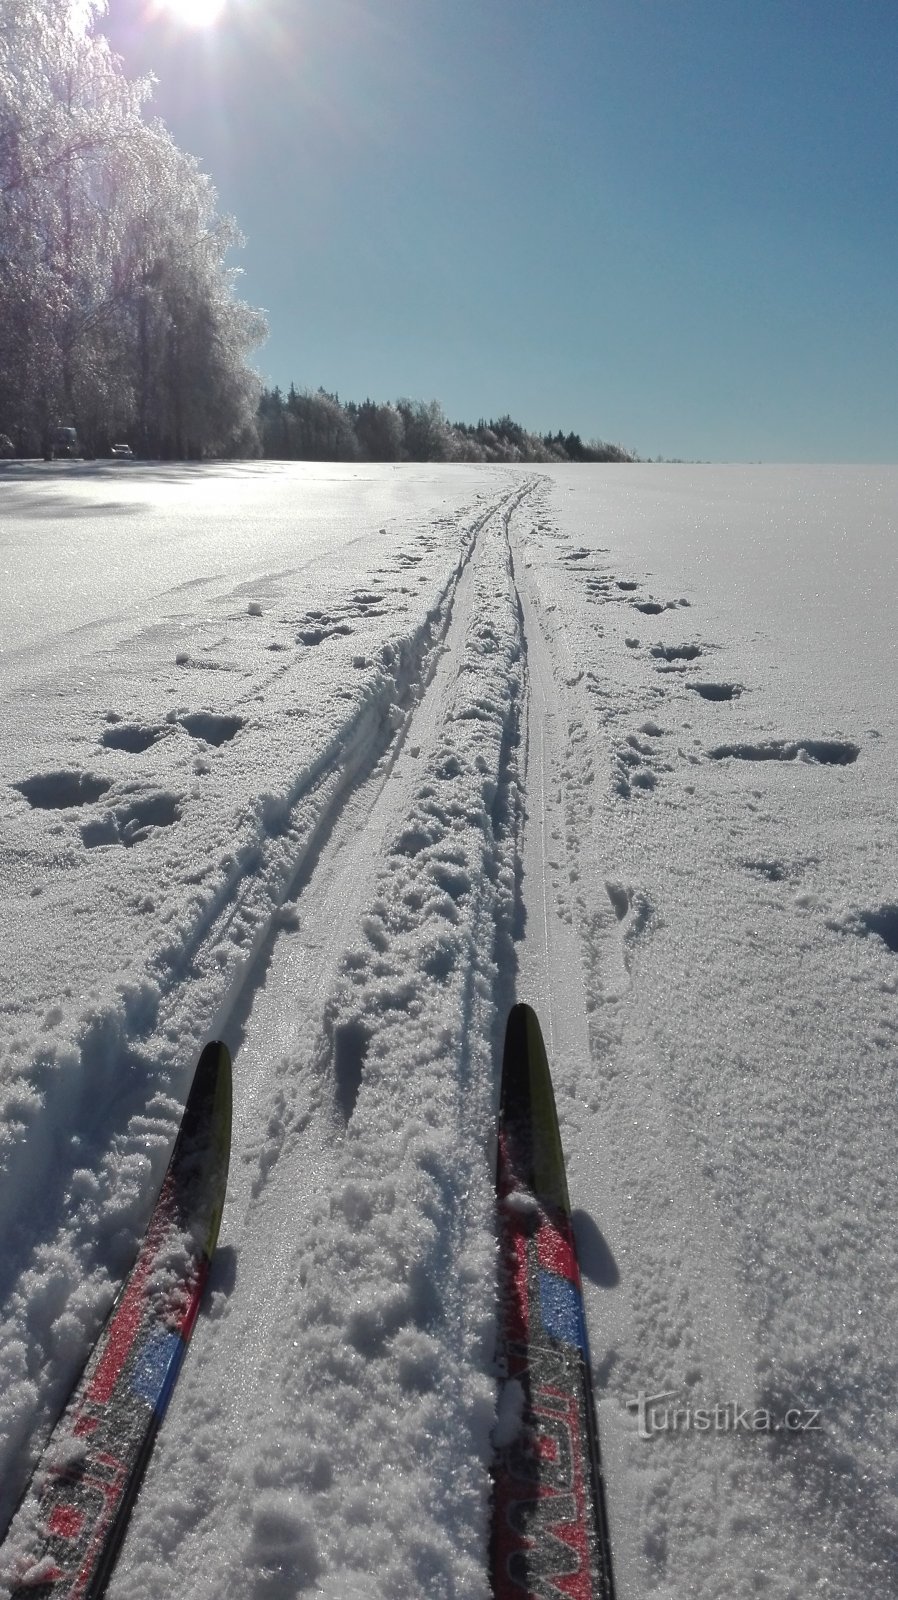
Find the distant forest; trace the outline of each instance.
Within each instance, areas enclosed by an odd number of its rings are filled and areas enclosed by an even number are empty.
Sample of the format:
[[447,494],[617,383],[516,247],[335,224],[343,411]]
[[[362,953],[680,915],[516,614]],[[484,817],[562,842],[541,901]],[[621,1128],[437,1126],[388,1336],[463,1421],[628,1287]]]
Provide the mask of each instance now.
[[320,389],[315,392],[297,391],[292,384],[286,397],[279,388],[262,391],[257,418],[261,453],[265,458],[337,461],[600,462],[629,462],[638,458],[621,446],[596,440],[584,442],[577,432],[533,435],[507,415],[472,425],[447,420],[439,403],[399,399],[395,403],[341,402],[338,396]]

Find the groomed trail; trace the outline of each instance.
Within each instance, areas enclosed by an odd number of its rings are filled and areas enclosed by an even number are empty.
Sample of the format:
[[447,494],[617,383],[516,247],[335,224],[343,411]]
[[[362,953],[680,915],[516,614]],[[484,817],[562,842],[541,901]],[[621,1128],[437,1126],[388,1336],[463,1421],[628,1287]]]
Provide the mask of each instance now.
[[[615,1021],[628,996],[635,944],[653,920],[637,889],[605,877],[604,812],[590,803],[594,758],[583,750],[590,687],[576,667],[576,636],[556,625],[550,575],[538,569],[541,544],[563,581],[572,566],[536,479],[498,495],[471,527],[420,665],[374,747],[349,741],[327,775],[331,787],[292,885],[222,1029],[239,1065],[234,1159],[213,1297],[138,1510],[113,1593],[145,1597],[173,1576],[193,1595],[279,1600],[309,1590],[335,1599],[419,1594],[485,1600],[495,1338],[494,1141],[498,1063],[505,1016],[516,997],[530,998],[545,1020],[585,1267],[620,1594],[641,1592],[628,1497],[658,1494],[633,1471],[629,1393],[640,1387],[634,1362],[610,1385],[619,1352],[644,1346],[643,1319],[665,1271],[663,1319],[671,1318],[688,1282],[687,1325],[714,1354],[723,1393],[753,1393],[754,1379],[727,1245],[681,1156],[676,1116],[652,1126],[663,1103],[652,1086],[611,1084]],[[741,1499],[757,1509],[770,1495],[763,1461],[733,1464]],[[636,1180],[617,1133],[641,1123],[654,1184]],[[629,1244],[627,1293],[608,1296],[621,1274],[607,1238],[622,1234]],[[677,1515],[681,1486],[667,1486],[665,1516]]]
[[[384,1593],[484,1593],[484,1517],[493,1393],[490,1377],[494,1270],[491,1237],[490,1130],[494,1114],[493,1038],[511,984],[508,959],[516,916],[520,785],[516,764],[523,683],[520,616],[511,570],[509,529],[533,491],[529,483],[499,497],[471,534],[439,627],[383,749],[353,772],[353,749],[345,751],[340,785],[223,1031],[238,1064],[235,1158],[221,1235],[218,1274],[234,1274],[214,1295],[141,1502],[116,1585],[121,1594],[151,1593],[173,1572],[196,1595],[290,1594],[335,1572],[333,1594],[370,1593],[373,1572]],[[420,1503],[421,1469],[430,1482],[428,1500]],[[209,1481],[209,1462],[227,1463]]]
[[[895,967],[893,692],[883,669],[894,640],[879,611],[845,611],[838,540],[862,485],[836,483],[824,517],[817,479],[609,470],[246,466],[223,474],[117,476],[115,514],[103,512],[106,480],[87,471],[18,485],[22,532],[7,556],[25,594],[20,644],[0,660],[0,727],[7,768],[0,919],[22,969],[0,1017],[0,1380],[0,1524],[4,1524],[129,1264],[157,1191],[201,1043],[220,1035],[234,1056],[234,1141],[226,1206],[208,1294],[109,1589],[110,1600],[297,1600],[488,1600],[489,1461],[496,1402],[494,1133],[502,1034],[511,1003],[529,1000],[541,1017],[554,1083],[584,1281],[618,1600],[797,1600],[891,1593],[895,1543],[892,1333],[898,1228],[890,1228]],[[640,1439],[632,1401],[640,1393],[667,1395],[691,1417],[716,1406],[823,1417],[814,1433],[703,1431],[689,1421]],[[851,551],[865,593],[887,592],[881,564],[893,560],[894,486],[873,484],[867,523],[879,532]],[[833,589],[811,598],[779,529],[796,525],[832,542]],[[38,622],[92,529],[97,593],[82,583],[73,617],[50,605],[44,652]],[[131,606],[104,551],[119,545],[124,507],[147,555]],[[771,530],[757,587],[746,563],[759,505]],[[825,670],[843,637],[855,640],[839,680]],[[32,527],[42,536],[43,568],[29,561]],[[726,560],[708,561],[730,516]],[[54,482],[62,513],[41,522]]]

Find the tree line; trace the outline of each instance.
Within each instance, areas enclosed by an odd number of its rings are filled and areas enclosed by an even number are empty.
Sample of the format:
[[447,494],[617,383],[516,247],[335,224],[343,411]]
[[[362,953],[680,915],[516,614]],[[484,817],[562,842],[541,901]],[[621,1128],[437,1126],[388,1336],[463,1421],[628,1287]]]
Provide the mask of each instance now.
[[116,439],[128,439],[141,454],[166,457],[258,453],[256,420],[260,383],[247,358],[267,332],[263,317],[240,301],[227,255],[241,240],[234,222],[218,214],[215,190],[194,159],[179,149],[161,122],[146,115],[149,80],[129,81],[104,37],[93,30],[106,0],[0,0],[0,427],[21,454],[38,454],[55,424],[75,424],[85,448],[100,452]]
[[495,420],[480,420],[476,425],[448,421],[438,401],[354,402],[341,403],[338,396],[324,391],[297,391],[293,384],[285,396],[278,387],[262,392],[257,416],[261,454],[271,459],[399,461],[623,462],[637,459],[620,445],[594,440],[585,443],[577,432],[533,435],[507,415]]

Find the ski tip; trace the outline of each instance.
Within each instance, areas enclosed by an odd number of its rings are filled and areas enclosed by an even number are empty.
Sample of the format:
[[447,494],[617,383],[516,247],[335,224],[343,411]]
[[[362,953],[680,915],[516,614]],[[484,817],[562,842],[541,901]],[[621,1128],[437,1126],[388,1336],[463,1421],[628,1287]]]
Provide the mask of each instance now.
[[199,1059],[198,1067],[203,1067],[208,1071],[212,1070],[230,1072],[231,1068],[231,1058],[227,1045],[221,1040],[211,1040],[204,1046]]
[[229,1049],[223,1041],[209,1041],[204,1048],[197,1069],[197,1078],[205,1065],[209,1087],[214,1097],[215,1106],[213,1117],[218,1126],[218,1136],[230,1146],[232,1117],[233,1085],[232,1061]]
[[186,1113],[189,1120],[191,1113],[217,1125],[222,1134],[225,1128],[229,1142],[232,1116],[232,1066],[230,1053],[227,1046],[222,1040],[207,1042],[201,1053],[195,1072],[187,1104]]
[[518,1002],[512,1007],[507,1020],[503,1058],[503,1097],[514,1089],[514,1084],[524,1079],[532,1081],[535,1072],[542,1078],[550,1077],[544,1042],[537,1014],[531,1006],[524,1002]]
[[221,1040],[208,1042],[200,1054],[168,1171],[178,1185],[184,1172],[192,1186],[202,1173],[205,1186],[205,1216],[200,1229],[207,1255],[211,1257],[216,1244],[224,1201],[229,1163],[232,1128],[232,1070],[230,1052]]
[[511,1142],[509,1149],[521,1179],[540,1199],[570,1213],[570,1203],[551,1075],[540,1025],[534,1008],[520,1001],[510,1011],[506,1028],[500,1099],[500,1120]]
[[512,1043],[520,1048],[526,1048],[529,1041],[537,1039],[541,1047],[543,1043],[542,1034],[536,1011],[527,1002],[517,1002],[510,1010],[506,1027],[506,1048]]

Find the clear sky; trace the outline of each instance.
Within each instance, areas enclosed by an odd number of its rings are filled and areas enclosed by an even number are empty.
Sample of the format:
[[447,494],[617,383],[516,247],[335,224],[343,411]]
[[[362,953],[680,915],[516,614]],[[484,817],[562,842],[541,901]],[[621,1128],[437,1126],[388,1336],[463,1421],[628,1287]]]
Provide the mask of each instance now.
[[509,413],[532,431],[561,428],[624,443],[641,454],[721,460],[898,461],[898,5],[895,0],[228,0],[214,25],[190,29],[178,0],[110,0],[106,29],[130,76],[150,70],[159,78],[153,105],[181,146],[197,156],[247,236],[241,294],[270,315],[271,337],[257,359],[267,382],[337,391],[343,399],[437,398],[453,421]]

